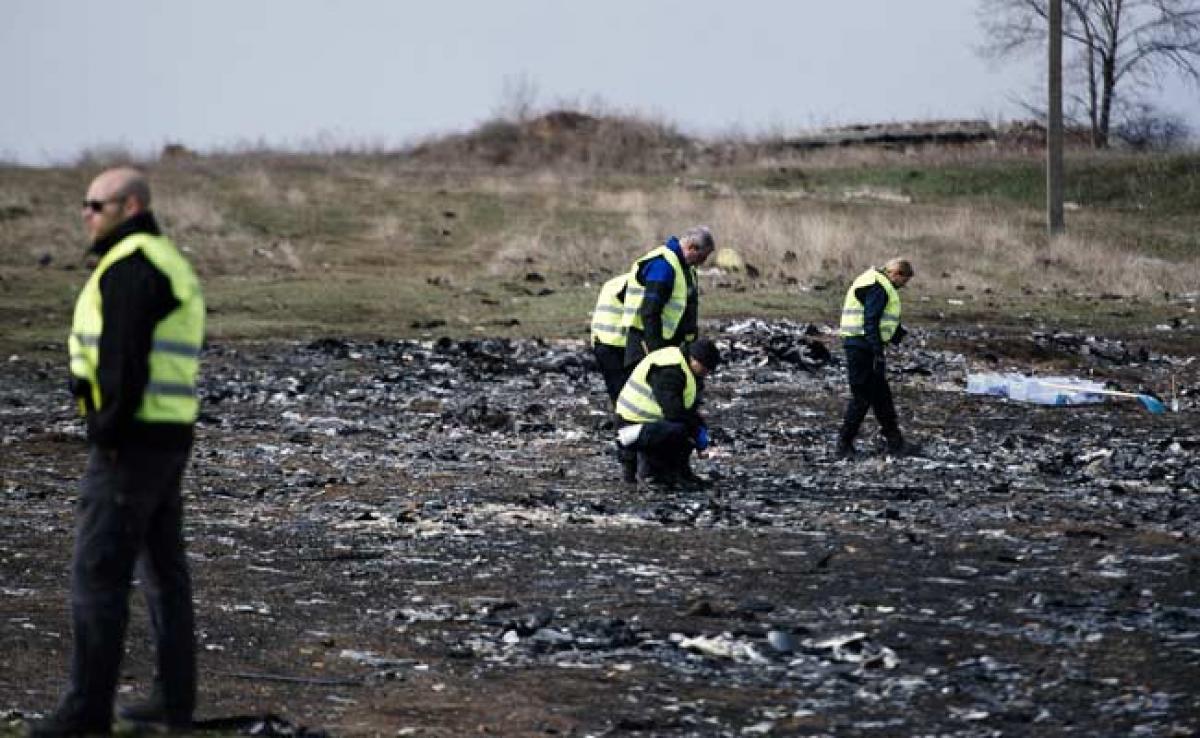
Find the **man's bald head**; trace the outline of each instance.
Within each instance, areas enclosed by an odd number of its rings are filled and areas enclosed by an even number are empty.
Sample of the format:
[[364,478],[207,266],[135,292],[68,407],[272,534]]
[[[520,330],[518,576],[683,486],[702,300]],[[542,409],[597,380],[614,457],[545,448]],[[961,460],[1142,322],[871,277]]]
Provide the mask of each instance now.
[[151,197],[148,180],[141,171],[132,167],[123,166],[106,170],[96,177],[89,188],[88,195],[90,200],[95,190],[96,199],[111,199],[118,198],[135,200],[142,210],[149,209]]
[[93,243],[110,233],[122,222],[134,216],[149,210],[151,198],[149,183],[144,174],[135,168],[124,166],[105,170],[93,180],[87,191],[83,211],[84,222],[90,239]]

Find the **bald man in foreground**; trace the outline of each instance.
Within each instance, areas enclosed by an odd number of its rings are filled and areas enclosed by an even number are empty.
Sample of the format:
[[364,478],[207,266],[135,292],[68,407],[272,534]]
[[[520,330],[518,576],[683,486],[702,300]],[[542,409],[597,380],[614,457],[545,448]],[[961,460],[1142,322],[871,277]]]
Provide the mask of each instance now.
[[73,641],[68,688],[51,716],[30,726],[31,736],[103,735],[111,733],[114,696],[124,649],[129,593],[136,563],[148,609],[158,658],[151,698],[121,711],[122,718],[182,731],[191,725],[196,692],[194,619],[190,575],[184,548],[180,485],[192,444],[198,405],[196,382],[206,313],[198,281],[188,262],[162,233],[150,209],[150,188],[142,173],[127,167],[104,171],[90,184],[81,214],[97,265],[78,296],[69,339],[71,386],[81,414],[86,418],[89,454],[78,503],[71,583]]

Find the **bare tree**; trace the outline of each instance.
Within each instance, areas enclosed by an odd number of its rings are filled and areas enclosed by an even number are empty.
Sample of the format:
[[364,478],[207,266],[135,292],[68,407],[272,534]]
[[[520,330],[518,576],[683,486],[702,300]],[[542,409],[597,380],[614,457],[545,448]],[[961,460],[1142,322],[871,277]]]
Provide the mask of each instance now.
[[494,111],[494,118],[515,123],[527,123],[533,115],[538,97],[538,86],[536,82],[528,73],[523,72],[516,75],[505,75],[503,79],[500,100]]
[[[1068,94],[1074,110],[1082,110],[1091,128],[1092,145],[1098,148],[1107,147],[1113,118],[1124,106],[1137,107],[1137,90],[1159,85],[1165,75],[1175,73],[1200,84],[1200,0],[1063,0],[1063,26],[1064,48],[1072,50],[1072,69],[1080,74],[1078,91]],[[1009,58],[1044,48],[1048,34],[1049,0],[979,0],[978,14],[987,39],[980,52],[994,59]]]

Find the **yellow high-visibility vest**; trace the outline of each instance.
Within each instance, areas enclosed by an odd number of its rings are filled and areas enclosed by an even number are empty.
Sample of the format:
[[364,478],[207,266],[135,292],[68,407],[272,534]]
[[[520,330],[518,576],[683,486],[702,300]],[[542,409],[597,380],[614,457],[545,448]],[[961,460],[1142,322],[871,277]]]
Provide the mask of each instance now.
[[[136,419],[146,422],[193,423],[198,415],[197,379],[204,332],[205,307],[198,280],[190,265],[167,238],[144,233],[132,235],[120,241],[102,257],[78,296],[68,345],[71,375],[89,382],[91,390],[91,409],[98,410],[104,405],[97,374],[100,359],[99,344],[103,327],[102,298],[99,279],[113,264],[139,250],[169,280],[173,294],[180,305],[155,325],[149,357],[149,380],[135,414]],[[81,414],[87,411],[81,402]]]
[[840,328],[840,335],[844,337],[865,336],[864,313],[865,306],[856,296],[856,290],[877,283],[883,288],[887,294],[887,302],[880,320],[880,337],[885,343],[891,339],[900,323],[901,313],[901,301],[898,291],[884,273],[872,268],[858,276],[847,291],[843,304]]
[[592,315],[591,334],[593,342],[619,348],[626,347],[626,334],[622,326],[622,321],[624,306],[620,296],[628,281],[628,274],[622,274],[609,280],[602,286]]
[[650,353],[638,363],[617,399],[617,413],[624,420],[634,423],[649,423],[664,419],[662,407],[655,398],[648,381],[648,374],[652,368],[667,366],[681,366],[686,379],[683,401],[685,409],[691,409],[695,403],[697,391],[697,384],[687,359],[679,347],[669,346]]
[[[645,289],[637,280],[637,275],[641,266],[653,258],[664,257],[675,273],[671,296],[662,310],[662,339],[674,343],[678,328],[686,309],[688,297],[688,275],[693,285],[698,285],[694,268],[684,265],[672,250],[664,245],[652,250],[635,261],[629,273],[622,322],[622,327],[627,330],[631,327],[644,331],[644,326],[639,311],[644,299]],[[696,339],[694,333],[683,337],[684,342]]]

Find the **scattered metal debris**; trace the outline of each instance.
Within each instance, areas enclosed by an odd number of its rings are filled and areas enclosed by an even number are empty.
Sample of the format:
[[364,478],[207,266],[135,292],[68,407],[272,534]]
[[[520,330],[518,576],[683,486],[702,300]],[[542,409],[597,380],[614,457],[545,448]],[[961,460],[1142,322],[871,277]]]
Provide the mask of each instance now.
[[[711,488],[638,493],[621,485],[606,397],[582,342],[496,339],[358,342],[332,338],[298,344],[211,346],[204,355],[204,414],[187,483],[189,551],[194,563],[201,653],[201,716],[266,708],[335,733],[417,731],[454,720],[450,733],[643,732],[687,735],[824,734],[1185,734],[1200,728],[1200,581],[1198,363],[1148,352],[1147,362],[1107,363],[1119,380],[1166,388],[1175,376],[1181,412],[1153,417],[1122,407],[1080,406],[1067,413],[1032,405],[978,401],[961,390],[979,360],[961,352],[971,331],[915,332],[889,361],[904,429],[927,449],[921,458],[889,459],[863,437],[858,461],[839,461],[832,440],[847,395],[841,353],[827,326],[740,321],[712,328],[729,360],[707,385],[704,410],[713,429],[713,454],[694,463]],[[10,678],[0,684],[0,708],[48,708],[61,676],[44,668],[64,658],[66,564],[74,485],[82,465],[83,441],[52,362],[19,359],[0,376],[0,569],[3,573],[0,640]],[[1054,339],[1052,346],[1100,346],[1073,359],[1090,368],[1098,355],[1142,356],[1139,349]],[[269,716],[227,730],[301,736],[294,723]],[[128,662],[139,682],[152,672],[146,654],[133,652]]]

